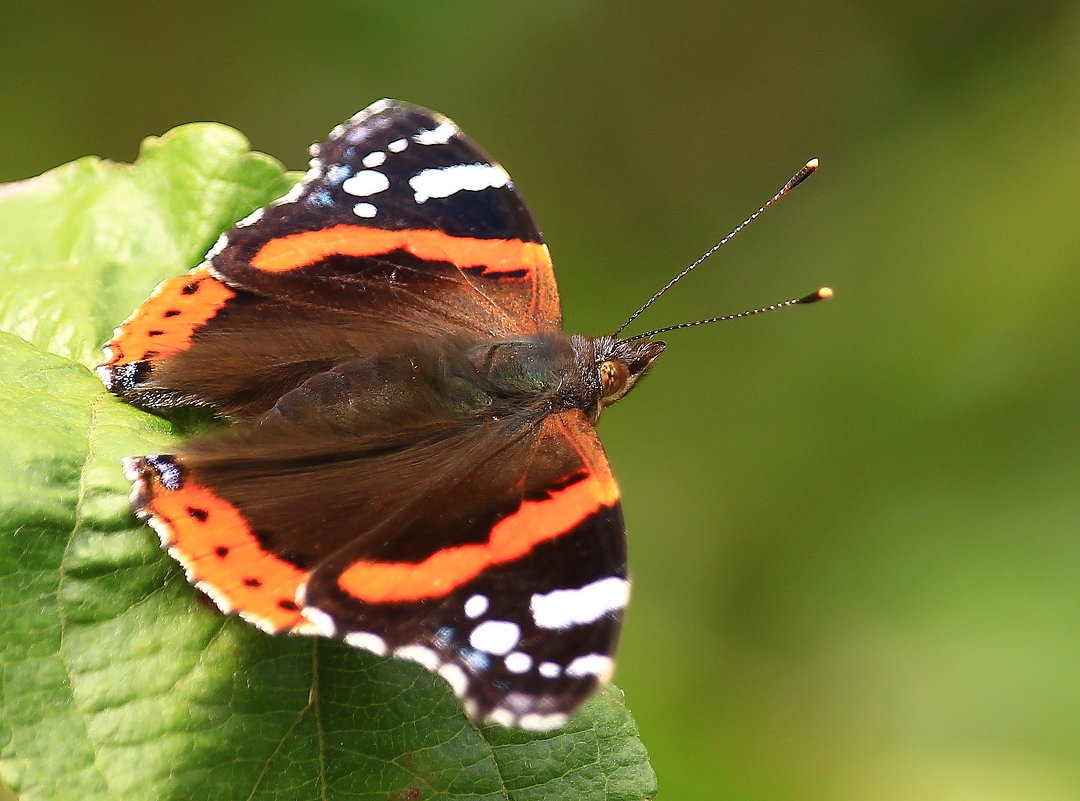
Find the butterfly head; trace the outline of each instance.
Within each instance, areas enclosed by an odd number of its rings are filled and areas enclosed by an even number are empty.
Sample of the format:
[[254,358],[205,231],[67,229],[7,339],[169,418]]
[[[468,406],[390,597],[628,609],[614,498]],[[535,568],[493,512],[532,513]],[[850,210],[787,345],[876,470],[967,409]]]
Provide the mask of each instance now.
[[648,370],[666,347],[664,341],[650,340],[627,341],[611,336],[603,336],[594,340],[594,361],[600,385],[600,403],[602,408],[613,404],[625,396]]

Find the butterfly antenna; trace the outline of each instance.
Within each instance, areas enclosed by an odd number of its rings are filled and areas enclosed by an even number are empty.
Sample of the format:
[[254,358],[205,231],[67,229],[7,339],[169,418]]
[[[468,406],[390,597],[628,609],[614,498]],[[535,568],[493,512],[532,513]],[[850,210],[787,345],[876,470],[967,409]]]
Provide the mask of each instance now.
[[798,305],[803,305],[829,299],[833,296],[833,290],[828,287],[822,287],[814,292],[804,296],[741,312],[674,325],[639,334],[622,341],[628,343],[636,341],[671,331],[729,320],[744,318],[791,307]]
[[[641,314],[665,293],[715,253],[778,201],[812,174],[819,165],[819,160],[813,157],[794,175],[771,198],[697,259],[675,276],[636,311],[613,333],[616,339]],[[741,313],[732,317],[746,316],[768,310],[771,306],[764,309]],[[678,328],[710,322],[715,320],[705,320],[673,327]],[[788,305],[795,303],[812,302],[802,299],[798,299],[775,306]],[[635,340],[643,338],[645,334],[632,338]]]

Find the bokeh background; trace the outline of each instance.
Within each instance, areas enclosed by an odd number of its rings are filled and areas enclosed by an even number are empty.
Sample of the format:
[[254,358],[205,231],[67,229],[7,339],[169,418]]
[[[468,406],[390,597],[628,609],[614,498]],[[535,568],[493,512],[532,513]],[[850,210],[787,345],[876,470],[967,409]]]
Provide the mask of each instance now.
[[624,492],[636,586],[617,675],[652,754],[664,798],[763,801],[1076,801],[1080,789],[1080,4],[1059,2],[711,3],[706,0],[402,3],[320,0],[44,3],[0,9],[0,180],[21,179],[86,153],[131,161],[141,138],[196,119],[229,123],[291,168],[305,167],[307,145],[357,109],[386,94],[450,114],[510,170],[540,221],[555,255],[569,328],[589,333],[608,332],[660,285],[772,193],[807,157],[821,156],[820,174],[651,310],[641,324],[652,327],[767,303],[830,284],[838,291],[833,303],[669,335],[669,350],[648,381],[600,424]]

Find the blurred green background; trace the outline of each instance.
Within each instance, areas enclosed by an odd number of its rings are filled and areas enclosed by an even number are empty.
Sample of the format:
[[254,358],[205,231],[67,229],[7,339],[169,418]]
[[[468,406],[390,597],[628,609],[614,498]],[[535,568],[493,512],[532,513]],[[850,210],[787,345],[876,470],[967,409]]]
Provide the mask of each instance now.
[[669,351],[644,386],[603,420],[601,429],[623,488],[636,586],[617,675],[651,752],[665,798],[764,801],[1074,801],[1080,797],[1080,224],[1080,7],[1075,2],[743,3],[614,1],[383,3],[333,1],[6,3],[1,11],[0,181],[24,178],[87,153],[131,161],[141,138],[196,119],[228,122],[293,169],[306,167],[306,146],[357,109],[386,94],[450,114],[510,170],[541,223],[556,259],[569,329],[608,332],[653,291],[773,192],[807,157],[821,156],[820,174],[656,306],[641,323],[650,327],[747,308],[832,284],[838,295],[831,304],[669,335]]

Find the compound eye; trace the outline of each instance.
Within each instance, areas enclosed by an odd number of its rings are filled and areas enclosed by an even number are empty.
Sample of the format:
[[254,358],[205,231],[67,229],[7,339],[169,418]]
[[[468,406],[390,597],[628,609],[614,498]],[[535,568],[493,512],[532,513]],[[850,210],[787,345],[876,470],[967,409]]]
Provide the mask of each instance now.
[[625,362],[609,360],[602,362],[599,366],[599,372],[602,394],[602,398],[606,400],[619,397],[627,387],[629,376],[629,369]]

